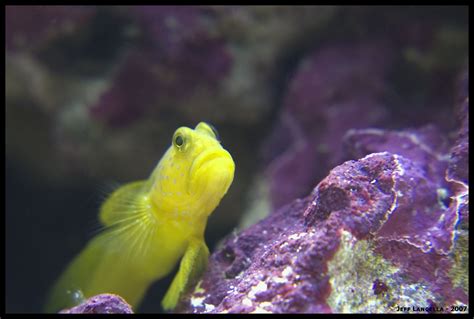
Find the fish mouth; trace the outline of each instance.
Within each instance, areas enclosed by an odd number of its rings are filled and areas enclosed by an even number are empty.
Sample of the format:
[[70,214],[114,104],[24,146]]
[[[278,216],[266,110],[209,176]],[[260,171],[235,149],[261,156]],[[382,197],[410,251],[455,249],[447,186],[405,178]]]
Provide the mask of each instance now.
[[225,188],[224,193],[232,181],[234,172],[234,163],[230,154],[225,149],[219,149],[221,150],[204,151],[196,157],[192,164],[189,172],[191,177],[190,190],[198,192],[200,187],[206,188],[204,184],[208,184],[207,179],[212,183],[222,184],[222,187]]

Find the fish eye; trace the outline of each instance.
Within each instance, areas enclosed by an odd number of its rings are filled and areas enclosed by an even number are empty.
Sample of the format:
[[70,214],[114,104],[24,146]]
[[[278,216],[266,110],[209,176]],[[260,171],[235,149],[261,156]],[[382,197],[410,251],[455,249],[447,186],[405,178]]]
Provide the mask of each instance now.
[[174,145],[179,149],[180,149],[184,146],[185,142],[185,140],[183,136],[180,134],[176,134],[173,140]]

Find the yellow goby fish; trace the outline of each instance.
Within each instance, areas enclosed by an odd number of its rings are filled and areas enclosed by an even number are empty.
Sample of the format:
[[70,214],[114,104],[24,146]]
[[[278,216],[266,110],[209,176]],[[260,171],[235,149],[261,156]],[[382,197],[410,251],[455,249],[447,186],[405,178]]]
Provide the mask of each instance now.
[[209,252],[204,240],[204,232],[208,217],[217,206],[233,181],[235,165],[231,155],[221,146],[215,128],[201,121],[195,128],[181,127],[176,130],[172,138],[172,143],[147,180],[133,182],[120,187],[109,196],[101,206],[99,218],[105,229],[90,241],[80,254],[72,261],[53,287],[46,306],[46,312],[54,312],[74,305],[79,302],[74,298],[79,294],[87,298],[100,293],[114,293],[121,296],[134,307],[138,306],[149,286],[155,281],[169,274],[181,258],[179,270],[161,303],[165,310],[172,310],[176,305],[180,296],[202,273],[206,268]]

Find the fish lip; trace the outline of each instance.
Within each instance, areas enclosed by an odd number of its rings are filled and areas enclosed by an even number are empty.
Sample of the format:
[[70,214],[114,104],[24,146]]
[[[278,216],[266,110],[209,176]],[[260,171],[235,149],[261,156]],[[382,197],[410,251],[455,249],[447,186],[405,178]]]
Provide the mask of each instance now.
[[195,179],[195,175],[204,164],[212,162],[212,161],[229,157],[231,158],[229,153],[223,149],[218,150],[206,150],[201,152],[193,161],[188,173],[191,181],[188,185],[188,194],[190,194],[191,185]]
[[190,168],[190,173],[191,179],[194,175],[204,163],[207,163],[213,160],[224,157],[224,156],[220,150],[218,151],[203,151],[194,159],[192,164]]

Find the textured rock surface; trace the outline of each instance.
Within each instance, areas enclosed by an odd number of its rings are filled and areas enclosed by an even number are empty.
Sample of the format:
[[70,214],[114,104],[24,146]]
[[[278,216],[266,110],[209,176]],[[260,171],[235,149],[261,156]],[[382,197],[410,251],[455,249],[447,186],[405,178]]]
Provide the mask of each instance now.
[[85,301],[79,305],[75,307],[68,309],[63,310],[59,313],[76,314],[132,314],[133,312],[131,307],[124,299],[117,295],[111,294],[101,294],[90,298]]
[[457,108],[456,110],[459,127],[457,138],[451,151],[446,178],[452,186],[453,194],[449,208],[450,214],[456,214],[458,218],[455,230],[454,236],[457,240],[455,243],[452,255],[454,262],[450,271],[450,275],[454,285],[461,288],[467,292],[469,279],[466,270],[469,266],[468,261],[469,221],[468,215],[469,213],[469,182],[468,178],[469,164],[468,152],[469,144],[469,129],[468,125],[469,113],[469,92],[468,87],[469,77],[467,71],[463,75],[460,82]]
[[402,155],[384,152],[371,154],[357,161],[349,161],[333,169],[309,196],[284,207],[250,228],[227,240],[211,258],[209,270],[198,287],[182,306],[181,311],[196,312],[394,312],[396,306],[426,306],[429,300],[437,304],[467,303],[467,291],[456,285],[456,280],[450,277],[454,262],[453,246],[455,239],[454,230],[461,213],[456,209],[450,209],[440,202],[436,181],[430,180],[424,167],[429,161],[410,159]]

